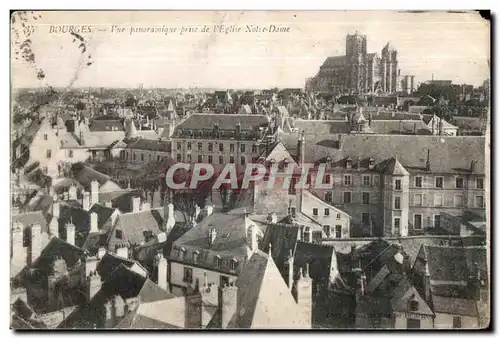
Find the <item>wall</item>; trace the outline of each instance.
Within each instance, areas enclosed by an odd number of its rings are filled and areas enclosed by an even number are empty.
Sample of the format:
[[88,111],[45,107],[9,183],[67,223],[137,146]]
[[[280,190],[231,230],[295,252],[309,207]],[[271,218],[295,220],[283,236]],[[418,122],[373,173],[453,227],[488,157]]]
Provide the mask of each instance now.
[[410,314],[399,312],[395,312],[394,315],[394,328],[397,329],[407,329],[407,320],[408,318],[413,319],[419,319],[420,321],[420,328],[423,329],[432,329],[433,327],[433,319],[432,317],[415,314]]
[[[434,324],[435,328],[440,329],[453,329],[453,319],[454,315],[441,313],[436,313]],[[478,321],[477,317],[467,316],[461,316],[462,328],[465,329],[469,329],[478,328]]]
[[196,283],[196,279],[199,279],[200,287],[204,282],[204,275],[206,271],[207,277],[208,283],[214,283],[218,285],[220,284],[220,277],[224,276],[229,278],[229,282],[234,282],[238,277],[222,274],[218,272],[208,270],[171,261],[170,264],[170,283],[177,286],[186,287],[187,283],[183,281],[184,275],[184,267],[192,268],[193,272],[193,282],[191,285],[192,287]]

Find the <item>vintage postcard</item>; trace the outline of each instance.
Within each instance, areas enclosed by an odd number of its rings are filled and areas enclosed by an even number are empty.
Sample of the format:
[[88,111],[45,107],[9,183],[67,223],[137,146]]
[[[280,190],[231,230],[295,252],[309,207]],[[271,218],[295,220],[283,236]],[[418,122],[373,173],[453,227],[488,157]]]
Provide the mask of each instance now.
[[487,329],[490,325],[490,21],[479,12],[345,11],[16,11],[11,13],[11,139],[10,304],[12,329],[387,329]]

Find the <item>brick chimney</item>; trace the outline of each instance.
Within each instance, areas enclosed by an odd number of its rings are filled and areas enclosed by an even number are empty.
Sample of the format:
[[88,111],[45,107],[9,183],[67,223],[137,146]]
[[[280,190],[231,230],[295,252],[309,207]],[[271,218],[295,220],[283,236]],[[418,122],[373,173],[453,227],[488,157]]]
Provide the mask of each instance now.
[[99,185],[98,181],[94,180],[91,183],[91,196],[90,207],[94,204],[99,202]]
[[141,198],[139,197],[132,197],[132,213],[136,213],[140,211],[141,202]]
[[225,330],[228,326],[230,321],[235,314],[237,309],[238,301],[238,289],[234,282],[232,282],[228,285],[221,287],[221,300],[219,304],[221,305],[221,328]]
[[54,216],[53,216],[49,225],[49,232],[51,237],[59,237],[59,225],[58,218]]
[[169,292],[168,278],[168,262],[166,258],[164,257],[162,253],[159,253],[158,270],[158,285],[163,289],[168,292]]
[[75,244],[75,226],[73,223],[69,223],[67,224],[66,225],[66,242],[74,246]]
[[98,215],[96,212],[92,212],[90,215],[90,233],[95,233],[99,232],[98,225]]
[[90,201],[90,193],[86,191],[83,192],[82,203],[82,208],[87,211],[89,211],[91,206]]
[[41,225],[39,224],[33,224],[31,228],[31,263],[32,263],[40,256],[42,249],[42,244]]

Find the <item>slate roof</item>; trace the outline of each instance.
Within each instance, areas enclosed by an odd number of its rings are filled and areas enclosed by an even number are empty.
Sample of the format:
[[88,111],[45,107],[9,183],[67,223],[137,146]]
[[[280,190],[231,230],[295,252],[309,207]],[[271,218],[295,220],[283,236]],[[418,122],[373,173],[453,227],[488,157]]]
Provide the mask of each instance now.
[[298,306],[274,262],[270,256],[261,251],[257,251],[251,257],[240,276],[236,282],[238,289],[238,302],[235,314],[229,323],[228,328],[267,328],[280,329],[303,328],[307,327]]
[[301,242],[297,242],[294,255],[294,272],[296,276],[299,272],[299,268],[302,268],[305,272],[307,264],[309,264],[309,276],[316,282],[328,282],[330,278],[330,272],[332,257],[337,255],[336,254],[333,246]]
[[427,125],[421,120],[373,120],[369,125],[374,134],[409,134],[426,135],[430,135],[431,132]]
[[291,249],[294,254],[299,234],[299,226],[274,225],[270,225],[266,230],[263,238],[258,248],[266,253],[269,253],[269,246],[271,243],[272,255],[273,259],[278,266],[281,268]]
[[[88,212],[89,215],[94,212],[97,213],[98,217],[98,229],[101,230],[106,222],[107,222],[116,209],[108,207],[98,203],[94,203]],[[103,230],[106,231],[108,230]]]
[[[428,149],[430,152],[431,171],[435,173],[453,173],[470,171],[471,161],[477,161],[475,168],[475,173],[484,173],[485,159],[485,137],[477,137],[411,136],[411,152],[408,151],[408,136],[400,135],[369,135],[343,134],[341,138],[341,149],[338,149],[338,143],[339,135],[321,136],[306,136],[305,147],[305,161],[314,163],[329,156],[334,164],[339,163],[348,157],[354,159],[359,157],[362,162],[372,157],[376,164],[395,156],[409,172],[425,170]],[[297,135],[283,134],[279,136],[287,149],[294,156],[297,152]]]
[[340,67],[345,67],[346,63],[346,56],[344,55],[342,56],[332,56],[327,58],[324,62],[320,68]]
[[214,125],[218,124],[220,130],[234,130],[236,125],[239,123],[241,124],[241,130],[254,130],[260,127],[267,127],[269,121],[267,115],[255,115],[233,114],[193,114],[186,119],[177,126],[176,129],[213,129]]
[[158,208],[149,210],[141,211],[134,213],[132,212],[118,215],[116,226],[121,226],[127,240],[128,241],[133,244],[139,244],[145,241],[144,231],[151,231],[154,236],[162,232],[161,228],[163,221],[163,208]]
[[409,173],[401,164],[398,160],[397,158],[390,158],[387,162],[384,171],[385,174],[388,174],[398,176],[402,176],[409,175]]
[[92,168],[81,163],[77,163],[72,166],[73,175],[74,179],[88,191],[90,192],[91,182],[94,180],[98,181],[100,186],[107,182],[110,178],[110,177],[100,172],[99,172]]
[[350,123],[342,120],[310,120],[294,119],[288,118],[287,121],[291,128],[297,128],[300,132],[304,131],[308,135],[328,135],[332,134],[341,133],[345,134],[349,133],[352,129]]
[[93,132],[115,131],[123,131],[123,121],[118,119],[114,120],[96,120],[94,119],[89,126],[89,130]]
[[171,142],[167,141],[163,141],[146,139],[139,139],[129,144],[128,144],[126,148],[133,149],[141,150],[145,150],[159,152],[170,152],[171,150]]
[[477,316],[476,301],[471,299],[458,298],[448,297],[444,297],[436,295],[432,295],[432,300],[435,313],[441,313],[461,315],[472,316]]

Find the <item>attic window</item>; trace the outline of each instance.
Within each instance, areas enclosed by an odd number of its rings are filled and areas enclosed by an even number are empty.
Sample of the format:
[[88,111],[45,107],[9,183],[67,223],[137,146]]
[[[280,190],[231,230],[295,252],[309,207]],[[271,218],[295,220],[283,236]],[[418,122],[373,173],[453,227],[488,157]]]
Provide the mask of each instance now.
[[409,303],[409,311],[414,311],[412,312],[418,311],[419,307],[419,302],[416,300],[410,300]]
[[286,158],[283,162],[284,168],[287,169],[289,164],[289,160],[287,159]]
[[352,169],[352,160],[350,157],[346,159],[346,168],[350,169],[351,167]]
[[375,162],[373,158],[369,158],[369,169],[373,169],[375,165]]
[[235,258],[232,258],[230,261],[230,270],[232,271],[236,270],[236,269],[238,262]]
[[217,268],[218,267],[221,265],[221,257],[218,255],[214,257],[214,264]]
[[197,263],[197,262],[199,255],[200,252],[197,250],[196,249],[193,253],[193,263]]

